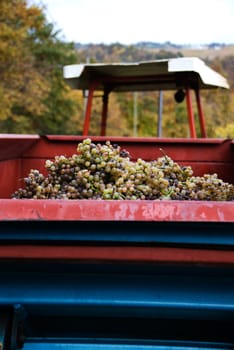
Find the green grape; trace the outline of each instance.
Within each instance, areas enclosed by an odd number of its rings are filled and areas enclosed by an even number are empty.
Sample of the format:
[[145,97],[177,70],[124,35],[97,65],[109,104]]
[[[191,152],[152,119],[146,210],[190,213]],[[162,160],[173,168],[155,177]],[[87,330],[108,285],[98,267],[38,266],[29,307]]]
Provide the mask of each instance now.
[[35,169],[32,169],[24,180],[24,188],[20,188],[12,194],[12,198],[20,199],[22,198],[45,199],[66,199],[70,200],[79,199],[88,199],[123,200],[127,199],[134,200],[203,200],[234,201],[234,185],[226,183],[215,174],[205,174],[202,176],[194,176],[191,166],[181,166],[173,160],[162,151],[163,156],[155,160],[148,162],[140,158],[133,162],[127,150],[121,150],[120,146],[109,141],[104,144],[97,143],[97,144],[92,143],[91,139],[87,138],[78,144],[77,149],[77,154],[67,157],[63,155],[55,156],[53,160],[46,160],[44,165],[48,175],[45,176]]

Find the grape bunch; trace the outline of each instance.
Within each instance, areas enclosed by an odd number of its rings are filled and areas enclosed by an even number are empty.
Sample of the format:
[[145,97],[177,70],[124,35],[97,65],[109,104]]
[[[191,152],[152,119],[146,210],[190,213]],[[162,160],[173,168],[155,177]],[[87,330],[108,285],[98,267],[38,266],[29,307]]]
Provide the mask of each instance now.
[[140,158],[135,161],[131,160],[129,152],[116,144],[112,144],[109,140],[104,144],[95,144],[88,138],[78,144],[77,153],[72,155],[71,157],[57,156],[52,160],[46,160],[45,165],[48,175],[44,176],[38,170],[32,169],[24,180],[24,188],[20,188],[12,194],[12,198],[19,199],[25,198],[40,199],[83,199],[126,200],[160,200],[164,199],[177,200],[197,200],[230,201],[234,201],[234,185],[228,183],[218,178],[217,174],[206,174],[202,177],[194,176],[191,166],[181,166],[173,160],[162,151],[163,155],[157,159],[152,161],[146,161]]

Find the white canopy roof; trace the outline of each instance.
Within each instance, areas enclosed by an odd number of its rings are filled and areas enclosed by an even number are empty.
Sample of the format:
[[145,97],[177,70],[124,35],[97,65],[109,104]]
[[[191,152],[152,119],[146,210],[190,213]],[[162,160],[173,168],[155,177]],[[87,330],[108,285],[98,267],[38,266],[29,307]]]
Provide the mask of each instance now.
[[114,63],[78,64],[65,66],[63,71],[65,79],[72,88],[84,90],[88,89],[91,83],[95,83],[95,90],[122,91],[167,90],[175,90],[188,87],[196,89],[229,88],[227,80],[221,75],[206,65],[201,59],[194,57],[183,57],[181,58],[174,58],[132,63]]

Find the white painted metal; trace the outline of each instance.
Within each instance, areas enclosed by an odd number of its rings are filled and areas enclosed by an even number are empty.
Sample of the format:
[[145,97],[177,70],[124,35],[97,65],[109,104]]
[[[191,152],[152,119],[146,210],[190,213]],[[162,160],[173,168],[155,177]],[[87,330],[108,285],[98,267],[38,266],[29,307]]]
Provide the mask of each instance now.
[[[200,59],[196,57],[181,57],[179,58],[174,58],[151,61],[131,63],[114,63],[78,64],[65,66],[63,72],[65,78],[72,88],[80,89],[84,90],[89,88],[90,82],[96,80],[100,83],[94,88],[97,90],[103,90],[105,85],[114,82],[110,91],[129,91],[164,90],[173,90],[186,87],[189,84],[191,88],[207,89],[218,88],[223,88],[228,89],[229,85],[226,78],[209,67]],[[115,85],[115,81],[119,80],[118,84]],[[120,78],[123,78],[122,82],[120,84]]]

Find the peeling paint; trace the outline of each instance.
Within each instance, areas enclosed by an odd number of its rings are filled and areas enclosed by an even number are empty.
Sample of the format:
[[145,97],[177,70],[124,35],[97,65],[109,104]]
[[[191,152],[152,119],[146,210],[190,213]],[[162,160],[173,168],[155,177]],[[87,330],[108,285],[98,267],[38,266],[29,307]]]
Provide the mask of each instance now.
[[52,221],[71,220],[78,221],[82,220],[93,221],[163,221],[214,222],[234,222],[234,202],[174,201],[140,201],[90,200],[30,200],[18,200],[4,199],[0,201],[0,220],[39,220]]
[[143,207],[143,217],[147,220],[173,220],[175,217],[176,208],[175,205],[167,204],[165,204],[158,202],[157,203],[153,202],[152,205],[148,204],[144,206]]

